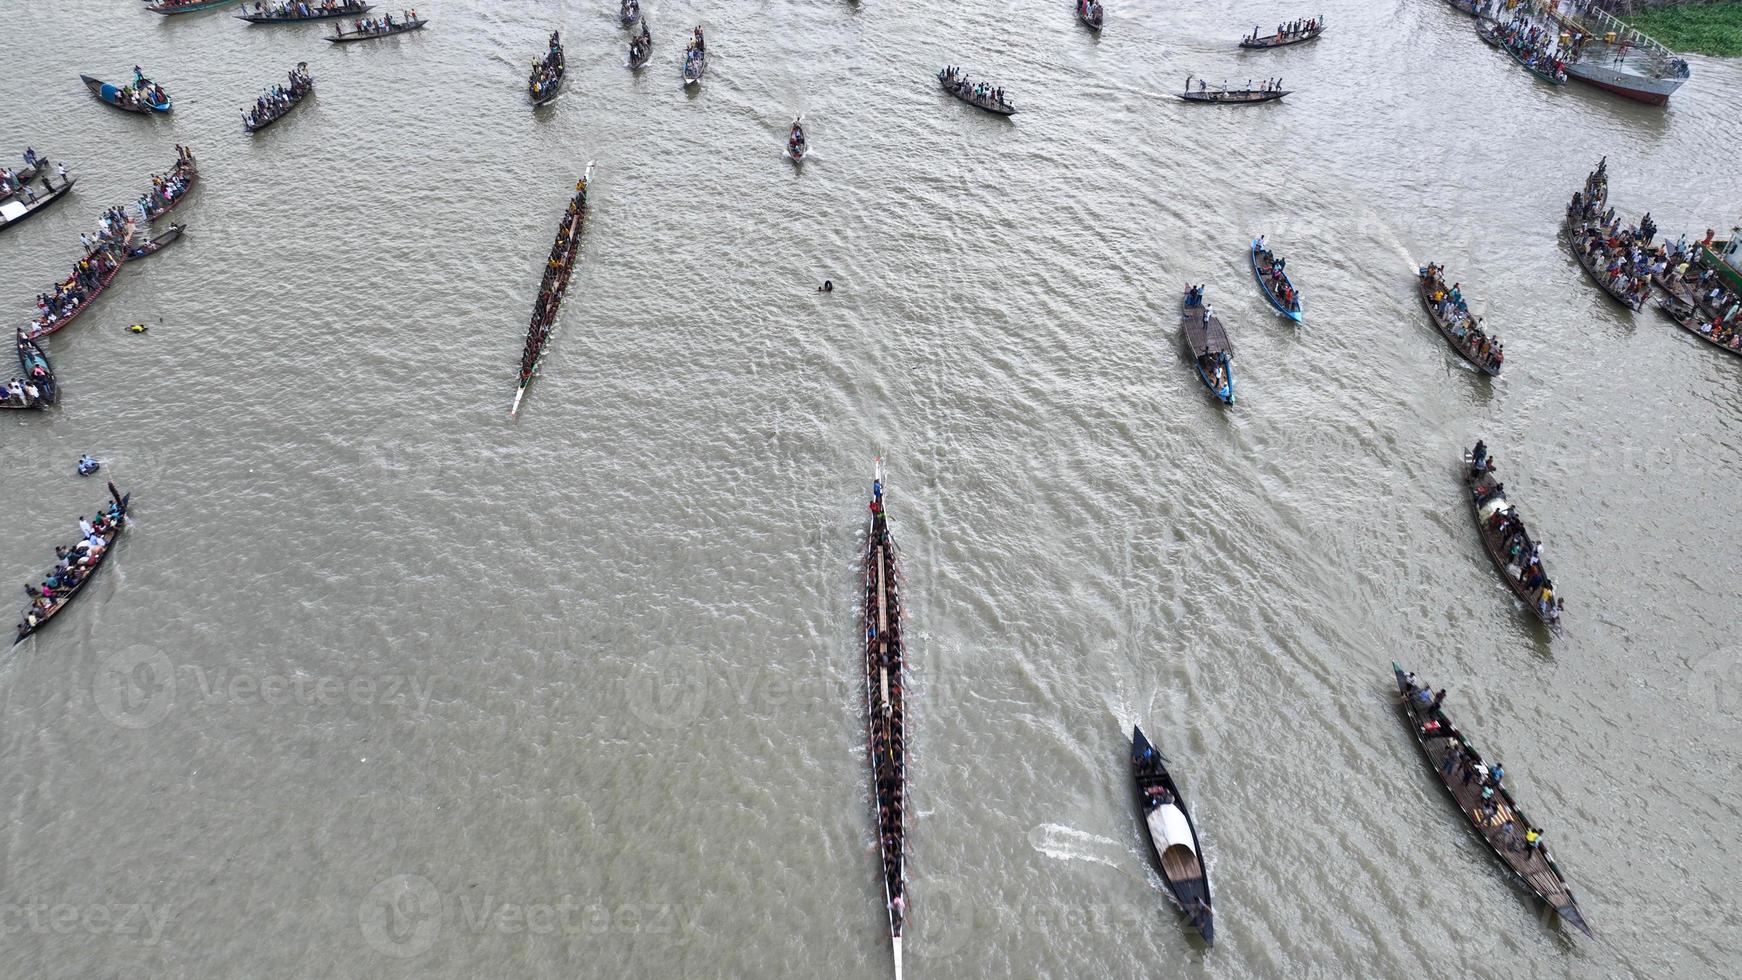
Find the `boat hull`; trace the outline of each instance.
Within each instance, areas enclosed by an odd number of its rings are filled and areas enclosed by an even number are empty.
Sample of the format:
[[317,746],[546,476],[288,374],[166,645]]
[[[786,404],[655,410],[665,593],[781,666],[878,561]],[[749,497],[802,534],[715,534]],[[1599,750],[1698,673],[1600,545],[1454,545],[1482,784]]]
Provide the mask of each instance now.
[[1612,70],[1599,65],[1572,64],[1566,67],[1569,77],[1584,83],[1645,104],[1660,106],[1666,105],[1670,96],[1684,83],[1686,79],[1649,79]]

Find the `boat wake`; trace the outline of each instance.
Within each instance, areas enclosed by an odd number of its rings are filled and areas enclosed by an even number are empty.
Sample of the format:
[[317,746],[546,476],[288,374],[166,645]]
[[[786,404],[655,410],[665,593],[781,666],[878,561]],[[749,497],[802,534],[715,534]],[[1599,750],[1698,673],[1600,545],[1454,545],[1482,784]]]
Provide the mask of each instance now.
[[1031,846],[1043,855],[1062,861],[1080,861],[1101,864],[1118,869],[1126,866],[1125,849],[1116,841],[1059,824],[1042,824],[1032,829],[1028,835]]

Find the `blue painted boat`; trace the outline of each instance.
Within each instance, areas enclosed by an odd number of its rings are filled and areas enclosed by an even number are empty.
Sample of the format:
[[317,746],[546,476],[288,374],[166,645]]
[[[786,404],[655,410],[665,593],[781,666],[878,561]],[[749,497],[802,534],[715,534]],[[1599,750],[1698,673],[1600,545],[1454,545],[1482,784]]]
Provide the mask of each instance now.
[[1184,342],[1201,382],[1224,404],[1234,405],[1235,395],[1231,366],[1233,347],[1220,321],[1209,306],[1193,296],[1189,287],[1183,299],[1181,320]]
[[167,113],[173,109],[172,102],[167,98],[161,103],[152,100],[148,94],[134,90],[130,87],[118,87],[98,80],[90,76],[81,74],[81,79],[87,88],[99,99],[122,110],[144,114],[152,112]]
[[1295,292],[1292,307],[1277,296],[1268,278],[1275,258],[1271,251],[1261,245],[1262,239],[1252,241],[1249,250],[1249,259],[1254,277],[1267,301],[1278,311],[1296,323],[1302,322],[1304,313],[1299,292],[1284,270],[1281,274],[1281,282]]

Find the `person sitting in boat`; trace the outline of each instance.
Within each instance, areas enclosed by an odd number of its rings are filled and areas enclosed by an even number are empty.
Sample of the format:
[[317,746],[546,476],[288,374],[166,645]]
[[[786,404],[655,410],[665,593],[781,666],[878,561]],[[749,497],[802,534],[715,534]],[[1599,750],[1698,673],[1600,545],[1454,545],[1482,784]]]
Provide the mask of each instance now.
[[101,464],[90,455],[86,454],[81,456],[77,464],[77,471],[80,476],[88,476],[97,472],[100,468]]
[[1471,467],[1470,472],[1472,477],[1477,477],[1493,471],[1492,461],[1489,457],[1489,453],[1484,441],[1479,439],[1471,453]]

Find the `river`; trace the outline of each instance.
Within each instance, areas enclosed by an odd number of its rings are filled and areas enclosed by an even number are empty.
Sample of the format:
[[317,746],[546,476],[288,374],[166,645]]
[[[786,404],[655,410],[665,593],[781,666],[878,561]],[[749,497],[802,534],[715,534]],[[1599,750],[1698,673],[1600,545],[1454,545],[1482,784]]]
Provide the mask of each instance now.
[[[873,456],[888,458],[891,524],[903,548],[912,645],[909,977],[1719,977],[1742,955],[1735,745],[1742,732],[1736,479],[1742,460],[1742,362],[1598,293],[1556,236],[1564,202],[1602,155],[1620,213],[1650,212],[1669,237],[1733,224],[1742,189],[1731,149],[1741,65],[1701,57],[1667,110],[1533,80],[1434,0],[1321,5],[1331,29],[1311,46],[1251,55],[1232,46],[1253,24],[1312,14],[1304,8],[1112,2],[1101,37],[1078,25],[1066,0],[659,2],[652,65],[631,75],[613,4],[432,2],[427,30],[387,41],[328,46],[321,26],[247,27],[220,11],[161,19],[133,3],[68,0],[7,10],[0,153],[33,145],[81,178],[72,196],[0,240],[8,315],[21,322],[105,205],[133,201],[184,142],[202,162],[183,240],[135,267],[48,348],[66,389],[61,408],[5,420],[0,552],[11,582],[38,575],[104,490],[71,472],[86,451],[133,497],[135,526],[78,604],[0,665],[0,925],[11,975],[37,977],[884,977],[891,974],[866,789],[855,576]],[[1577,892],[1595,941],[1548,921],[1460,821],[1399,719],[1388,668],[1393,658],[1450,690],[1446,709],[1507,775]],[[1217,904],[1217,947],[1195,946],[1169,907],[1132,802],[1126,752],[1134,721],[1167,753],[1203,831]],[[1505,592],[1469,524],[1454,460],[1485,437],[1567,601],[1565,634],[1549,638]],[[555,342],[518,421],[506,417],[529,309],[566,195],[591,159],[591,215]],[[1506,342],[1506,372],[1491,382],[1460,366],[1419,307],[1413,270],[1440,261]],[[1178,352],[1177,295],[1203,281],[1237,347],[1238,405],[1214,404]],[[1287,258],[1308,312],[1298,331],[1268,310],[1246,271],[1245,243],[1260,232]],[[133,117],[96,103],[77,75],[122,79],[136,62],[171,91],[172,117]],[[1173,100],[1188,74],[1237,82],[1279,73],[1294,94],[1274,106],[1218,109]],[[292,116],[250,139],[236,112],[303,59],[319,88]],[[1003,85],[1022,111],[1007,121],[948,98],[931,77],[946,62]],[[570,74],[555,105],[532,112],[524,80],[550,29],[562,28]],[[712,60],[699,93],[677,84],[684,36],[705,23]],[[802,111],[814,150],[800,169],[781,157],[787,124]]]

